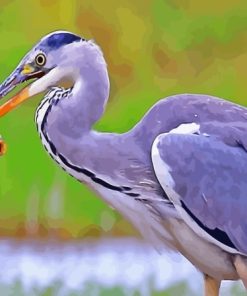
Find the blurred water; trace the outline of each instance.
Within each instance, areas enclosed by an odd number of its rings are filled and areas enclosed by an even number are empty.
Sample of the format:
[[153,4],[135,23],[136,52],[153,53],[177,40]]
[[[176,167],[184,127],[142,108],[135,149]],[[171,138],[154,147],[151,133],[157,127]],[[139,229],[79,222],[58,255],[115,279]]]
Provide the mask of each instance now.
[[[47,288],[58,284],[59,288],[55,295],[67,295],[72,292],[77,292],[81,295],[90,295],[83,292],[87,290],[90,283],[91,285],[91,295],[100,295],[99,288],[122,287],[126,295],[133,295],[133,291],[140,291],[140,294],[144,296],[152,295],[152,291],[157,291],[162,290],[171,286],[178,282],[186,281],[194,295],[201,295],[202,281],[201,275],[195,270],[187,260],[176,254],[159,254],[152,248],[140,241],[133,239],[115,239],[111,240],[103,240],[93,242],[77,241],[67,243],[33,241],[0,240],[0,285],[7,287],[12,285],[17,282],[25,292],[24,295],[37,295],[32,291],[41,291]],[[223,288],[222,295],[231,295],[227,292],[232,283],[225,283]],[[7,295],[7,291],[5,294],[0,293],[0,295]],[[10,295],[20,295],[18,293]]]

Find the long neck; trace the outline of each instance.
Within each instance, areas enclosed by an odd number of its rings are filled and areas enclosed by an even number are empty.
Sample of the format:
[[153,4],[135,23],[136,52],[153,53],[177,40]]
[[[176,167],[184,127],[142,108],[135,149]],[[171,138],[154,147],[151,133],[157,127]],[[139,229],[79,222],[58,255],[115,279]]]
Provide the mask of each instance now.
[[63,133],[72,137],[77,137],[83,133],[86,133],[90,131],[94,123],[99,120],[103,113],[109,94],[109,80],[107,71],[107,67],[104,61],[103,57],[100,52],[97,58],[85,57],[87,62],[81,61],[82,60],[77,61],[78,72],[75,76],[75,82],[71,94],[67,98],[63,99],[57,104],[61,111],[58,113],[57,119],[63,127]]
[[[149,162],[139,147],[139,144],[135,143],[135,138],[128,135],[128,133],[122,134],[97,133],[92,130],[92,126],[101,116],[108,98],[109,92],[109,82],[106,65],[103,58],[102,54],[99,52],[92,57],[88,56],[81,60],[76,61],[80,70],[74,75],[75,82],[71,93],[66,97],[59,98],[54,92],[50,94],[50,98],[43,102],[37,112],[37,117],[38,129],[43,143],[48,151],[57,162],[64,167],[77,178],[82,180],[90,178],[95,182],[101,183],[103,187],[108,185],[105,183],[114,184],[115,182],[107,181],[111,176],[116,181],[116,184],[128,184],[128,181],[118,172],[123,171],[128,167],[128,171],[143,168],[148,171]],[[130,159],[134,159],[136,164],[130,169]],[[55,96],[55,100],[51,100],[51,96]],[[126,147],[131,147],[130,152]]]

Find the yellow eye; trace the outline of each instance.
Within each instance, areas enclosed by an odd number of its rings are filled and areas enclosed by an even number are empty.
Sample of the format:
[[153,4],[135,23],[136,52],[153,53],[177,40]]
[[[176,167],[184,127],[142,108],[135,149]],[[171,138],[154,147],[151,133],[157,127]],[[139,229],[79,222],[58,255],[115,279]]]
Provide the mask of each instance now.
[[46,62],[46,56],[42,53],[39,54],[35,57],[35,61],[38,66],[44,66]]

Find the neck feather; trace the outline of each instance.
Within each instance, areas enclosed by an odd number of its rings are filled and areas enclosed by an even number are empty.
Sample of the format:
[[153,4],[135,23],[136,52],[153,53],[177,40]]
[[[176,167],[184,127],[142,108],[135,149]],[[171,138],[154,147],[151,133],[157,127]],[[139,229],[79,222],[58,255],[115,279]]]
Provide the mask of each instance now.
[[63,133],[74,137],[90,131],[95,122],[97,122],[103,114],[109,94],[109,80],[107,71],[107,67],[102,54],[96,45],[93,48],[91,44],[91,48],[86,53],[84,52],[83,60],[77,61],[76,67],[77,67],[76,75],[74,75],[74,85],[71,94],[66,98],[59,101],[58,108],[54,108],[54,111],[57,112],[56,119],[63,127]]

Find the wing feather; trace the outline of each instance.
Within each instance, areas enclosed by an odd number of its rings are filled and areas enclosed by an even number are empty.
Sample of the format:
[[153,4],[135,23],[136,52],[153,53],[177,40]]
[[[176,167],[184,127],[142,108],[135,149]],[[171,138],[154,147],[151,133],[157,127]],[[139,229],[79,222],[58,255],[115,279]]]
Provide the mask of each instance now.
[[245,144],[238,144],[246,142],[241,132],[236,133],[227,133],[227,126],[223,132],[217,134],[217,128],[211,130],[202,125],[195,135],[194,127],[190,132],[183,133],[178,129],[171,132],[159,135],[154,142],[152,149],[152,157],[155,173],[162,187],[185,221],[197,234],[218,245],[225,250],[234,253],[242,253],[247,254],[247,154],[245,148]]

